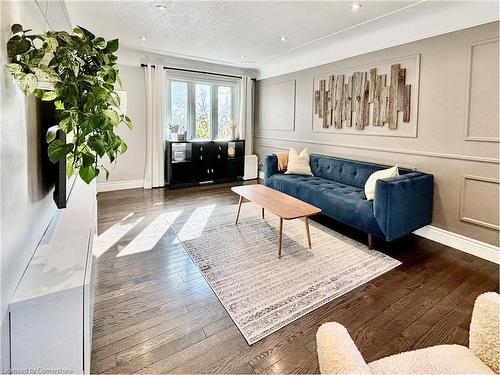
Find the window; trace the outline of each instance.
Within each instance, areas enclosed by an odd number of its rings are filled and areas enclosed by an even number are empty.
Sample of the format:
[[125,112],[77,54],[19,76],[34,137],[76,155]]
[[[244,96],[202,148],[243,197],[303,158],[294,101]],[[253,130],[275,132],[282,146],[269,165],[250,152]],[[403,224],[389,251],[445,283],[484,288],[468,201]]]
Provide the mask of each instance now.
[[171,122],[184,127],[187,128],[188,124],[188,84],[185,82],[173,81],[171,85],[171,96],[172,100],[171,104],[172,112]]
[[233,98],[232,88],[227,86],[217,86],[217,112],[218,118],[217,125],[218,123],[217,129],[218,131],[217,138],[222,139],[230,139],[232,136],[232,132],[230,128],[231,123],[234,122],[233,109],[233,103],[232,96]]
[[201,139],[208,139],[212,138],[211,135],[212,126],[211,105],[211,89],[210,85],[205,84],[201,84],[195,83],[195,129],[194,138]]
[[[167,125],[171,128],[178,128],[187,132],[189,139],[230,139],[236,135],[233,130],[237,120],[238,87],[239,81],[209,80],[188,76],[183,77],[172,74],[169,83],[169,96],[167,104]],[[164,134],[169,134],[168,129]]]

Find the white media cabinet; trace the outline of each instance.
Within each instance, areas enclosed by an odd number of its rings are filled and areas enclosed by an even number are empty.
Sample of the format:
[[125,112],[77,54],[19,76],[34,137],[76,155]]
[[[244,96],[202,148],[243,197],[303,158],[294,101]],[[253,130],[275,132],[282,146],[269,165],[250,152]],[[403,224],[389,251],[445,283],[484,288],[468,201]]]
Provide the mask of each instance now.
[[96,195],[95,182],[88,185],[79,178],[75,178],[72,182],[66,209],[61,210],[55,215],[27,267],[22,277],[9,306],[11,346],[11,370],[30,369],[61,371],[75,373],[90,373],[91,334],[92,330],[94,265],[92,251],[93,241],[96,234]]

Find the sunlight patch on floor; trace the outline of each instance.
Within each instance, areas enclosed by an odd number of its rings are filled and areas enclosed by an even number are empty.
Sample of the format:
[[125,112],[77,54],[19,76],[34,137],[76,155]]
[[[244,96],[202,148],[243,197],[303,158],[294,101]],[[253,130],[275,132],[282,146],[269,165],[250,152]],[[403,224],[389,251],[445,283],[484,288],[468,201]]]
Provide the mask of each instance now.
[[214,204],[196,208],[191,214],[180,230],[178,232],[178,236],[181,241],[191,240],[197,238],[201,236],[206,225],[216,205]]
[[94,243],[93,250],[93,255],[98,258],[112,247],[122,237],[140,222],[144,219],[144,216],[140,216],[133,218],[133,212],[124,218],[119,222],[115,224],[100,235],[96,239]]
[[[155,246],[170,228],[169,222],[173,221],[183,211],[175,211],[162,214],[156,218],[126,246],[121,250],[117,256],[118,257],[144,252],[153,249]],[[172,243],[179,243],[178,238],[174,238]]]

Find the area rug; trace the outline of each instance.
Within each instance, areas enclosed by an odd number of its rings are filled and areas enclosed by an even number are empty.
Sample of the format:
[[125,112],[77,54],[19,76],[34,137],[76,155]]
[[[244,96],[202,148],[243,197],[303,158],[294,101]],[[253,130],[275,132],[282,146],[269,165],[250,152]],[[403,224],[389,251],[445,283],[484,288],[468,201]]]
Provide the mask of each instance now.
[[224,206],[208,205],[191,210],[176,212],[168,220],[191,257],[249,344],[254,343],[306,314],[401,264],[396,260],[375,250],[370,250],[364,245],[310,220],[312,250],[308,249],[304,220],[284,221],[282,259],[277,258],[279,217],[267,212],[262,220],[260,207],[252,203],[243,203],[239,223],[235,226],[236,206]]

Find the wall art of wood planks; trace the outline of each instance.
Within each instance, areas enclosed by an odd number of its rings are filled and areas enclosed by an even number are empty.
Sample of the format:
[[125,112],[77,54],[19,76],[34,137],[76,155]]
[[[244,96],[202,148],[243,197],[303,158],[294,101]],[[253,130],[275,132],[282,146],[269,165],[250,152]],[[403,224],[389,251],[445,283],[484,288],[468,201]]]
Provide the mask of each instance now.
[[349,75],[345,74],[333,75],[319,81],[319,90],[314,91],[314,113],[321,119],[323,128],[333,127],[339,129],[345,127],[349,128],[353,127],[358,130],[362,130],[371,123],[372,126],[382,127],[387,123],[389,129],[394,130],[398,129],[398,113],[403,112],[402,121],[406,123],[410,122],[411,92],[411,85],[406,84],[406,68],[401,68],[401,64],[392,64],[390,71],[390,80],[387,82],[387,74],[377,74],[377,68],[373,68],[368,71],[360,72],[356,71]]

